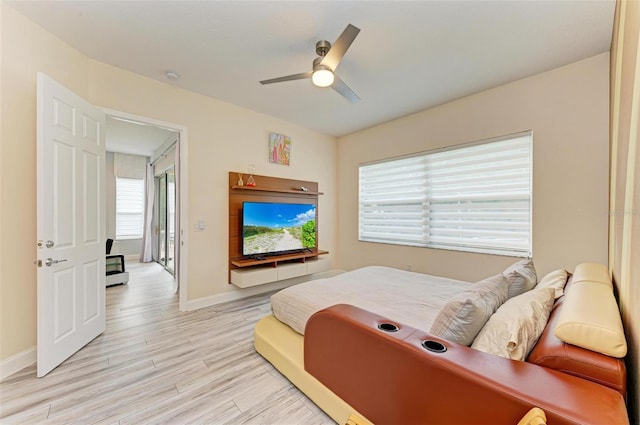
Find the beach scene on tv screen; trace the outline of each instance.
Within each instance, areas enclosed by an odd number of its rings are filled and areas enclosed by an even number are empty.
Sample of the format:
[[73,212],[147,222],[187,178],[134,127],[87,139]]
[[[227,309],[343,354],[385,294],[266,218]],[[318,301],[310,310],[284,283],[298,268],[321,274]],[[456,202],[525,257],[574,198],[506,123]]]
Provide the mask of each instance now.
[[245,203],[243,214],[243,255],[251,255],[285,251],[298,250],[316,247],[316,205],[304,204],[278,204],[256,203]]

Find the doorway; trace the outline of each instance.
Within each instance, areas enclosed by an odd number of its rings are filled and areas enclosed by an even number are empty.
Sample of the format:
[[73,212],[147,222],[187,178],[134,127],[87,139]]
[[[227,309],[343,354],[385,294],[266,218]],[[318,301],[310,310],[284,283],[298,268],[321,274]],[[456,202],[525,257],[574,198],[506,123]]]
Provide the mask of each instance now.
[[[41,378],[105,330],[106,322],[106,292],[105,251],[107,215],[106,200],[106,120],[110,117],[135,124],[157,126],[176,133],[174,172],[174,232],[174,261],[172,265],[178,286],[179,310],[187,311],[187,269],[181,265],[187,263],[186,252],[187,244],[181,233],[186,224],[187,210],[187,128],[116,111],[101,110],[43,73],[37,73],[37,86],[37,236],[39,241],[37,289],[37,375]],[[121,185],[121,233],[125,241],[131,234],[129,224],[144,220],[144,208],[138,208],[140,202],[132,202],[127,189],[135,190],[140,184]],[[141,176],[124,176],[133,172],[136,162],[130,163],[123,158],[117,169],[123,173],[121,179],[144,180],[146,169]],[[153,193],[153,178],[149,178],[149,193]],[[114,167],[113,186],[118,184]],[[118,216],[117,205],[112,215]]]
[[[165,197],[169,201],[164,209],[166,215],[164,244],[165,250],[164,255],[160,255],[160,227],[155,221],[158,202],[157,181],[155,177],[161,177],[154,172],[154,190],[155,194],[153,203],[154,217],[153,227],[149,230],[154,236],[151,249],[154,255],[154,260],[164,266],[174,276],[178,289],[180,311],[188,311],[188,271],[185,266],[188,262],[187,254],[188,238],[188,232],[183,232],[187,225],[186,220],[188,216],[188,174],[187,170],[188,156],[188,136],[186,127],[176,124],[114,110],[104,109],[106,116],[117,120],[126,121],[136,124],[151,126],[177,133],[177,138],[167,141],[167,145],[158,150],[159,154],[157,158],[152,157],[151,162],[154,166],[164,158],[167,159],[172,144],[177,152],[175,159],[165,169],[165,183],[167,188],[171,188],[169,196],[165,190]],[[163,265],[159,260],[164,257]]]
[[175,259],[175,179],[174,168],[173,166],[155,177],[155,186],[157,203],[155,207],[156,211],[153,216],[156,217],[157,249],[157,262],[163,266],[168,272],[175,276],[174,257]]

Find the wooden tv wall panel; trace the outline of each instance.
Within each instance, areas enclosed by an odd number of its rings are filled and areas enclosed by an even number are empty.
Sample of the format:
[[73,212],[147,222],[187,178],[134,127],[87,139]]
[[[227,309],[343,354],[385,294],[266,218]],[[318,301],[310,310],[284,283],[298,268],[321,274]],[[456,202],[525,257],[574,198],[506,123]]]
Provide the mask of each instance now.
[[[329,252],[316,249],[313,253],[288,254],[269,257],[265,260],[255,260],[245,259],[242,254],[242,208],[243,202],[307,203],[311,202],[316,204],[316,216],[319,217],[318,202],[318,183],[306,181],[254,175],[256,186],[252,187],[242,186],[237,186],[238,178],[238,172],[229,172],[229,282],[241,287],[246,287],[259,285],[328,270],[330,266],[329,261],[318,258],[318,256]],[[308,189],[308,193],[300,190],[302,186]],[[246,181],[247,177],[245,173],[242,179]],[[316,245],[319,246],[319,240],[316,238]],[[316,225],[317,230],[319,221],[317,218]]]

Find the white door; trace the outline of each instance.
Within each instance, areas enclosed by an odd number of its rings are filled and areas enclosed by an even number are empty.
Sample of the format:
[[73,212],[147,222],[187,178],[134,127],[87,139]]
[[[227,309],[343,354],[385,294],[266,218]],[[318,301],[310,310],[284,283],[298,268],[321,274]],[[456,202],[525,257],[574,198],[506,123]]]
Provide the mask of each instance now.
[[42,377],[105,330],[105,225],[104,210],[105,200],[104,177],[104,113],[44,74],[39,73],[37,92],[37,210],[38,259],[42,263],[38,268],[37,291],[37,376]]

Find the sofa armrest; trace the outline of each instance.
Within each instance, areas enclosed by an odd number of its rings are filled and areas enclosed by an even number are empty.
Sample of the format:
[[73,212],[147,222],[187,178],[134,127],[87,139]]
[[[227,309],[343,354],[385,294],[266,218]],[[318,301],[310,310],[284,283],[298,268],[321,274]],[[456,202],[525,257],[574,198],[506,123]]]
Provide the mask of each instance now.
[[[313,315],[307,323],[304,340],[304,369],[354,408],[377,424],[421,424],[425,423],[468,424],[515,424],[534,405],[546,411],[549,424],[628,424],[625,402],[621,394],[602,385],[539,366],[495,356],[437,338],[426,332],[412,328],[350,305],[336,305]],[[446,352],[434,352],[423,348],[422,343],[426,339],[446,346]],[[397,331],[387,332],[377,328],[382,322],[397,326]]]
[[563,297],[557,301],[551,313],[545,329],[527,358],[527,362],[553,369],[568,374],[592,381],[611,388],[621,393],[622,397],[626,397],[626,368],[624,360],[608,356],[566,343],[558,338],[554,332],[559,316],[559,312],[563,306]]

